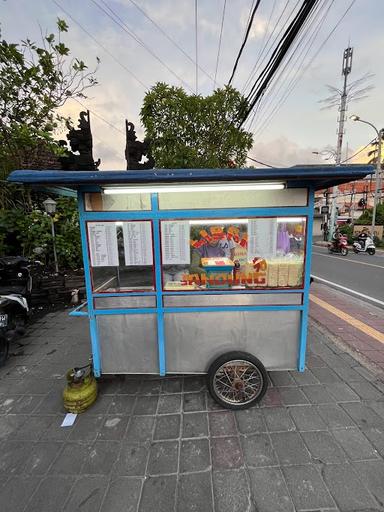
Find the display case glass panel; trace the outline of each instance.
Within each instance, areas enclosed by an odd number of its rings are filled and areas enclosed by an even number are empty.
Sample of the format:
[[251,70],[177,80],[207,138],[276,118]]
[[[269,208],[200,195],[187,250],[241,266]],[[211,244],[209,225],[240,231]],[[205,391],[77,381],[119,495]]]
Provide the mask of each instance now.
[[151,291],[155,289],[152,225],[151,221],[126,221],[122,222],[110,221],[100,221],[96,222],[87,222],[87,230],[93,292],[100,292]]
[[85,211],[147,211],[151,210],[151,199],[149,193],[139,193],[131,194],[133,193],[117,194],[107,194],[103,192],[95,192],[91,193],[85,193]]
[[306,221],[306,217],[258,217],[260,218],[171,220],[161,221],[162,278],[164,291],[244,290],[271,289],[301,289],[303,285]]

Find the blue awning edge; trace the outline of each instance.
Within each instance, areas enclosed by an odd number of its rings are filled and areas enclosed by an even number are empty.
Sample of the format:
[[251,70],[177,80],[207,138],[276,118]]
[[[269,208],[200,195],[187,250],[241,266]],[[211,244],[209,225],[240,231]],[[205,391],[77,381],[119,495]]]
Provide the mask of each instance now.
[[286,181],[289,187],[310,186],[316,189],[321,189],[361,179],[374,172],[374,167],[370,165],[316,166],[302,166],[284,168],[254,169],[155,169],[148,170],[90,171],[25,170],[15,170],[8,177],[8,182],[43,187],[59,187],[67,189],[76,190],[80,188],[85,189],[92,186],[119,185],[161,183],[176,183],[214,181],[251,181],[282,180]]

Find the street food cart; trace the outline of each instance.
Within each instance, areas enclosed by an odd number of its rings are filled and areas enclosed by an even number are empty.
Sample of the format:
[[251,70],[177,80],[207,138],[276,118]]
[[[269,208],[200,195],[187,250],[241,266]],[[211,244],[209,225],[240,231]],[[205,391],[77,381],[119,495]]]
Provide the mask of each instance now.
[[315,190],[362,178],[372,170],[370,166],[312,167],[298,166],[284,169],[207,169],[127,171],[14,171],[9,181],[33,185],[53,193],[78,196],[87,299],[86,308],[74,311],[72,315],[89,317],[94,373],[96,377],[107,374],[208,374],[208,386],[213,398],[226,407],[236,409],[246,408],[261,399],[267,388],[267,370],[305,370],[313,216]]

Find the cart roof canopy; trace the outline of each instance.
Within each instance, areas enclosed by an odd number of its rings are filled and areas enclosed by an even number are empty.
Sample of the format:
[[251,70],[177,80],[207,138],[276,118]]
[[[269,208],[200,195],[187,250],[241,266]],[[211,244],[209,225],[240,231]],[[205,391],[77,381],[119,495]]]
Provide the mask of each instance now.
[[16,170],[9,175],[8,181],[14,183],[22,183],[44,188],[54,189],[60,194],[67,190],[90,189],[96,186],[138,184],[175,183],[250,181],[280,180],[286,182],[287,187],[311,187],[317,189],[323,189],[344,183],[361,179],[375,170],[371,165],[344,165],[342,166],[297,166],[286,168],[252,169],[248,168],[230,169],[166,169],[103,171],[68,171],[46,170]]

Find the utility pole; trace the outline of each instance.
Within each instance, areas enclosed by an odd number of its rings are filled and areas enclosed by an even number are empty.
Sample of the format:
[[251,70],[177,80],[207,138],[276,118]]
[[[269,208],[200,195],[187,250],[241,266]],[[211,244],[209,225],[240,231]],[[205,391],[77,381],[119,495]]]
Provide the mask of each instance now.
[[[347,95],[348,97],[347,86],[348,76],[351,72],[352,66],[352,62],[353,48],[348,46],[344,51],[343,55],[342,74],[344,76],[344,80],[339,109],[338,132],[335,162],[336,166],[340,166],[344,131],[344,126],[346,118],[347,102]],[[331,216],[329,230],[329,240],[331,240],[334,233],[337,214],[337,203],[338,187],[334,186],[332,192],[332,197]]]

